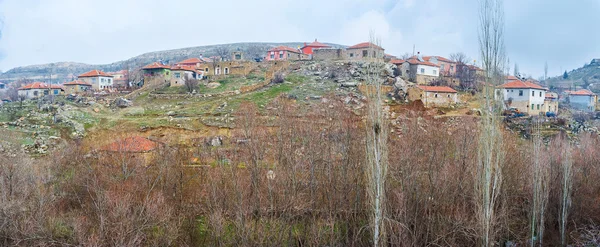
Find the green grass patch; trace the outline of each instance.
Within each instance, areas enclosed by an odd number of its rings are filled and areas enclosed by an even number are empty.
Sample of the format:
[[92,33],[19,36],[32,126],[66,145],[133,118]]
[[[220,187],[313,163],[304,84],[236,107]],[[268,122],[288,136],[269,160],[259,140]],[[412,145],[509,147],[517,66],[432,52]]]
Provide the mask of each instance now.
[[286,81],[298,84],[301,83],[305,82],[308,78],[304,76],[296,74],[290,74],[285,77],[285,81]]

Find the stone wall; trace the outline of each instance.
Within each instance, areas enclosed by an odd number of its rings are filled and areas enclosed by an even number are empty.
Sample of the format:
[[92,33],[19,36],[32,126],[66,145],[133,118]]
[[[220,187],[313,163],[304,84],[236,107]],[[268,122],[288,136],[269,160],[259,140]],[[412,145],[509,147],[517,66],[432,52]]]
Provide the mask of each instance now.
[[346,50],[344,49],[315,49],[312,56],[313,60],[321,61],[326,60],[342,60],[346,58]]

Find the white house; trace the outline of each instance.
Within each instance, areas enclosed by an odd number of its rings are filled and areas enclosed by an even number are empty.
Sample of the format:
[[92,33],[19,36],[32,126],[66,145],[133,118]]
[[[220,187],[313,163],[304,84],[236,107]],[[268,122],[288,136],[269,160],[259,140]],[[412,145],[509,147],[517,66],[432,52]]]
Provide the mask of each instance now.
[[571,107],[575,109],[592,112],[595,111],[595,104],[597,101],[597,95],[590,91],[586,89],[582,89],[577,91],[568,92],[568,100]]
[[48,95],[60,95],[64,93],[64,89],[62,86],[53,84],[48,84],[41,82],[33,82],[35,83],[28,84],[19,88],[18,89],[18,96],[23,98],[28,99],[36,98]]
[[113,76],[99,70],[94,70],[87,72],[78,76],[78,80],[91,84],[93,89],[96,90],[105,90],[113,88]]
[[401,73],[402,71],[402,76],[418,84],[428,84],[430,82],[439,78],[440,72],[439,65],[426,61],[420,57],[415,58],[411,58],[405,61],[402,66]]
[[545,104],[546,94],[546,89],[539,85],[534,83],[517,80],[513,80],[502,85],[500,87],[503,93],[505,105],[510,108],[516,108],[520,111],[532,115],[537,115],[544,112],[546,108]]

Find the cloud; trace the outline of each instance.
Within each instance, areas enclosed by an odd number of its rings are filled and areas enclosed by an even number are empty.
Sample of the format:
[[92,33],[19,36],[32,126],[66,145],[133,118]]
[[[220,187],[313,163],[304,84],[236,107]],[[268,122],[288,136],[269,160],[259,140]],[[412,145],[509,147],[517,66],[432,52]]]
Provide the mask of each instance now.
[[388,22],[384,14],[378,11],[370,11],[363,14],[357,18],[349,21],[341,28],[339,41],[349,45],[357,44],[357,43],[369,41],[371,33],[377,38],[381,40],[382,45],[385,47],[392,47],[401,42],[402,38],[400,31],[392,27]]

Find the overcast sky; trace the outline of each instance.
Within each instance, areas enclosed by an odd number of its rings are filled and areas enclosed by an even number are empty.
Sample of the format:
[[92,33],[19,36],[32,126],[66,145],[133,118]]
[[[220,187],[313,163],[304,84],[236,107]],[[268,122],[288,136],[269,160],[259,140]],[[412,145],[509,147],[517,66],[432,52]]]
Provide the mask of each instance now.
[[[319,41],[350,45],[368,40],[370,29],[376,33],[387,53],[398,55],[413,51],[413,44],[422,54],[447,56],[454,52],[464,52],[474,60],[478,59],[477,28],[477,0],[225,0],[213,1],[177,0],[0,0],[0,69],[5,71],[18,66],[64,61],[103,64],[126,59],[147,52],[204,45],[239,42],[274,42]],[[544,61],[548,62],[551,76],[582,66],[596,56],[600,58],[600,33],[599,29],[600,0],[505,0],[506,26],[505,42],[511,63],[517,62],[522,73],[531,74],[536,78],[543,75]]]

